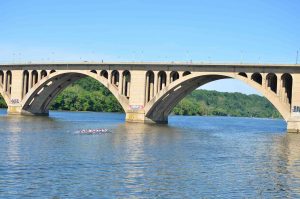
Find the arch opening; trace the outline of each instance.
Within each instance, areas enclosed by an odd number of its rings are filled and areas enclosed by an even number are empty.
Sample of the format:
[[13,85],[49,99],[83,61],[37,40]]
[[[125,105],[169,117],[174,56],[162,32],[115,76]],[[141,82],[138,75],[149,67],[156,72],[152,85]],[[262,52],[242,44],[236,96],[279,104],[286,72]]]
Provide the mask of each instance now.
[[170,83],[171,83],[177,80],[178,78],[179,80],[179,73],[177,71],[173,71],[172,73],[171,71],[170,78]]
[[259,73],[254,73],[253,75],[252,73],[251,79],[257,83],[261,85],[262,85],[262,75]]
[[47,71],[46,70],[42,70],[41,73],[41,79],[42,79],[47,76]]
[[51,70],[50,73],[51,74],[57,72],[55,70]]
[[277,78],[276,74],[272,73],[269,73],[266,77],[267,83],[267,87],[272,91],[275,93],[277,93]]
[[123,112],[125,107],[128,107],[128,102],[116,98],[117,94],[117,90],[111,87],[105,88],[105,82],[98,77],[93,76],[92,74],[63,72],[56,75],[50,76],[50,78],[38,83],[32,93],[28,93],[22,102],[24,104],[22,114],[48,115],[49,107],[53,110],[87,111],[119,112]]
[[104,78],[108,79],[108,72],[106,70],[102,70],[100,74],[100,76],[104,77]]
[[22,93],[22,97],[23,97],[28,93],[29,89],[29,73],[26,69],[23,73],[23,86],[22,91],[23,89]]
[[97,74],[97,72],[98,71],[94,70],[89,71],[95,74]]
[[157,88],[158,88],[157,90],[159,91],[163,89],[163,87],[164,89],[166,85],[166,81],[167,77],[166,72],[162,71],[161,70],[158,74],[158,81]]
[[6,99],[4,95],[7,93],[4,92],[3,94],[2,91],[4,91],[5,87],[4,89],[4,83],[6,72],[3,72],[1,69],[0,71],[0,91],[1,89],[0,96],[0,108],[7,108],[7,100],[6,102],[7,98]]
[[35,70],[33,70],[31,74],[31,87],[33,87],[36,83],[37,85],[38,79],[38,72]]
[[146,98],[146,103],[150,101],[150,98],[151,100],[154,96],[154,72],[152,71],[147,71],[146,76],[146,96],[145,94]]
[[[196,89],[201,86],[206,84],[217,80],[233,78],[242,81],[246,85],[252,88],[254,88],[262,94],[265,90],[260,86],[253,82],[253,83],[243,79],[244,78],[233,75],[225,75],[227,76],[219,75],[209,74],[199,76],[195,75],[191,78],[182,80],[177,83],[170,84],[169,87],[170,87],[168,91],[161,91],[158,97],[147,104],[145,108],[146,118],[156,122],[163,122],[167,121],[168,116],[177,104],[189,94]],[[253,107],[254,114],[249,116],[256,117],[278,117],[282,116],[286,121],[289,113],[289,109],[284,106],[280,104],[279,98],[273,98],[267,95],[263,98],[257,95],[251,95],[250,98],[253,98],[252,105],[248,107]],[[263,112],[256,113],[255,105],[259,97],[262,101],[259,105],[264,104],[268,108],[270,112],[263,113]],[[231,109],[228,110],[238,110],[244,108],[246,105],[241,102],[243,104],[237,104],[236,107],[231,105],[230,103],[221,105]],[[235,97],[237,102],[241,94],[237,93]],[[220,111],[217,113],[221,115],[227,112]],[[192,106],[197,102],[193,101],[193,102],[188,104]],[[208,101],[214,102],[213,96]],[[198,96],[200,100],[202,96]],[[240,116],[246,116],[245,114]]]
[[8,94],[11,94],[11,89],[12,79],[12,75],[11,71],[7,71],[6,73],[6,77],[5,90]]
[[125,71],[124,71],[122,75],[123,75],[123,82],[122,87],[123,85],[122,90],[122,94],[128,98],[130,97],[130,90],[131,76],[129,71],[127,70]]
[[189,71],[185,71],[183,74],[183,76],[186,76],[191,74],[191,72]]
[[111,84],[112,84],[117,87],[119,86],[119,72],[117,70],[113,70],[115,71],[112,71],[111,80]]
[[0,74],[0,84],[3,85],[4,81],[4,73],[1,69]]
[[293,79],[291,75],[287,73],[286,73],[284,74],[283,74],[281,78],[283,90],[283,96],[284,102],[289,103],[291,106],[292,94],[292,89]]
[[242,76],[246,78],[248,77],[246,73],[245,72],[241,72],[237,74],[241,76]]

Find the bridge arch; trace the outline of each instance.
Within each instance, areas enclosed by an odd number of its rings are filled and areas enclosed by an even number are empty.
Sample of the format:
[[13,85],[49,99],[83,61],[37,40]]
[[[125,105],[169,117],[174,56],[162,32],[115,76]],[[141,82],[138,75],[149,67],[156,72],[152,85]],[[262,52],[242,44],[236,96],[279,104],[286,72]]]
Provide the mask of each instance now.
[[130,90],[131,76],[130,72],[127,70],[125,70],[122,74],[122,93],[125,97],[129,98],[130,94]]
[[284,73],[281,77],[282,84],[283,88],[284,95],[282,96],[285,96],[284,101],[289,103],[290,104],[291,104],[292,96],[292,91],[293,79],[291,75],[292,74],[286,73]]
[[28,93],[29,89],[29,80],[30,76],[28,70],[24,70],[23,73],[23,85],[22,92],[22,96],[24,96]]
[[160,71],[158,74],[158,80],[157,84],[158,82],[157,87],[158,89],[157,90],[159,91],[163,89],[163,87],[164,89],[167,83],[167,75],[165,71]]
[[179,80],[179,73],[176,71],[172,71],[170,74],[170,83],[177,80],[178,78]]
[[21,102],[23,105],[22,114],[37,115],[48,115],[49,112],[48,109],[51,102],[57,95],[67,87],[76,81],[82,78],[87,77],[91,77],[95,79],[100,83],[106,87],[116,98],[124,110],[125,111],[127,110],[129,105],[129,101],[127,97],[120,95],[117,88],[110,83],[107,79],[96,74],[90,71],[60,71],[54,72],[49,74],[49,75],[42,79],[33,86],[23,98]]
[[261,85],[262,85],[262,75],[261,74],[256,72],[257,73],[253,73],[251,77],[252,80]]
[[237,74],[241,76],[248,78],[246,77],[248,77],[246,73],[245,72],[241,72]]
[[[260,83],[261,74],[255,72],[252,76],[253,78],[249,79],[245,77],[238,74],[232,73],[226,73],[222,74],[214,73],[193,73],[193,74],[183,77],[177,81],[170,83],[166,88],[161,90],[156,96],[145,105],[145,113],[146,119],[154,122],[163,123],[167,122],[168,116],[174,107],[186,96],[194,90],[199,87],[207,83],[218,80],[231,78],[239,80],[254,88],[270,101],[279,112],[286,121],[290,118],[290,104],[282,103],[277,95],[272,91],[264,88]],[[284,81],[286,82],[287,90],[291,90],[291,76],[283,76]],[[255,81],[256,80],[260,80],[259,82]]]
[[119,71],[115,70],[113,70],[111,74],[111,84],[112,84],[117,87],[119,86],[119,82],[120,76]]
[[34,69],[31,73],[31,87],[32,87],[36,84],[37,84],[39,80],[38,77],[38,72],[35,70]]
[[154,96],[154,87],[155,75],[153,71],[149,70],[148,72],[147,70],[146,77],[146,86],[145,97],[146,103],[151,100]]
[[5,88],[4,89],[6,93],[10,95],[11,93],[12,78],[12,73],[9,69],[6,73],[6,78],[4,84],[5,84]]
[[108,74],[107,70],[103,70],[100,72],[100,76],[104,77],[104,78],[108,79]]
[[42,70],[41,73],[41,79],[47,76],[47,71],[46,70]]
[[4,83],[4,73],[1,69],[0,71],[0,84],[3,85]]
[[277,93],[277,78],[276,74],[272,73],[268,73],[270,74],[267,74],[266,78],[267,82],[267,87],[275,93]]
[[191,72],[189,71],[185,71],[184,73],[183,71],[183,76],[186,76],[191,74]]

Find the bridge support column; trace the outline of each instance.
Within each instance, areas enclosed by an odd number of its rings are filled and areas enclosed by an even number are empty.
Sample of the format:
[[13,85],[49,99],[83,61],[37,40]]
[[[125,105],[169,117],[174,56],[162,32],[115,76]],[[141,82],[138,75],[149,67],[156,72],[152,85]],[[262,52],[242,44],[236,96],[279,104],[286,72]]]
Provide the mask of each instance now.
[[15,114],[20,115],[22,111],[22,103],[21,105],[23,86],[23,71],[19,70],[15,70],[13,71],[12,72],[12,77],[11,75],[12,81],[11,87],[10,102],[6,105],[8,106],[7,113],[10,114]]
[[[287,125],[287,131],[291,133],[300,133],[300,74],[293,74],[292,79],[293,77],[292,90],[292,94],[291,107],[290,112],[291,110],[291,116],[289,120],[288,118]],[[286,91],[284,91],[285,96],[287,96]],[[288,103],[288,98],[287,101]]]
[[20,105],[9,104],[8,106],[7,113],[10,115],[21,115],[22,113],[22,106]]
[[[131,71],[131,80],[130,84],[131,88],[135,88],[130,90],[129,106],[127,110],[126,111],[126,122],[150,123],[154,123],[150,119],[146,118],[145,113],[144,106],[145,108],[146,99],[147,84],[149,84],[149,78],[146,82],[146,71]],[[151,92],[154,92],[155,85],[153,85],[157,82],[154,81],[152,87],[150,87],[151,90],[150,95],[152,95]]]
[[139,110],[133,111],[135,110],[130,110],[126,112],[126,122],[142,123],[145,123],[145,114],[143,110]]
[[288,121],[287,122],[287,132],[290,133],[300,133],[300,118],[296,119],[292,119]]
[[131,110],[126,112],[126,122],[139,123],[150,123],[163,124],[167,124],[168,122],[168,116],[164,117],[154,118],[156,119],[148,118],[146,117],[144,111],[142,110],[137,111],[133,111]]

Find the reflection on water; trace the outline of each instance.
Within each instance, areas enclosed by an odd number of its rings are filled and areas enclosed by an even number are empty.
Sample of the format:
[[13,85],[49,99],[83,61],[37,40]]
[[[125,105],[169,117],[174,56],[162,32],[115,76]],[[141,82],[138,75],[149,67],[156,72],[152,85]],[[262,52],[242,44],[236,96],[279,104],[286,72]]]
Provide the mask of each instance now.
[[293,198],[299,197],[300,189],[300,185],[299,187],[300,181],[300,135],[298,134],[287,134],[283,140],[285,148],[286,149],[281,149],[286,152],[287,164],[286,162],[287,166],[286,171],[290,174],[288,179],[287,180],[292,193],[299,193],[297,194],[290,194],[295,197]]
[[[142,193],[143,191],[143,185],[138,181],[144,177],[143,164],[144,161],[146,160],[143,148],[143,141],[144,137],[143,130],[147,130],[142,128],[144,125],[137,124],[135,125],[130,124],[127,124],[120,126],[121,131],[125,133],[127,135],[125,143],[126,142],[124,158],[124,168],[126,175],[124,179],[126,187],[131,193]],[[135,131],[137,128],[137,133],[131,133],[129,132],[133,132],[133,128]],[[129,143],[131,143],[136,143],[133,145]]]
[[18,145],[19,147],[20,138],[21,128],[20,128],[17,126],[9,126],[8,129],[9,132],[11,132],[11,135],[8,140],[8,148],[7,153],[8,159],[10,164],[15,165],[17,165],[20,158],[19,155],[19,150]]
[[[36,117],[6,116],[4,111],[0,112],[0,198],[32,197],[83,198],[232,198],[295,198],[300,197],[300,134],[285,134],[285,123],[279,120],[215,117],[183,117],[171,116],[169,125],[124,124],[124,114],[51,112],[50,117]],[[112,130],[113,134],[91,135],[78,135],[78,130],[88,128],[107,128]]]

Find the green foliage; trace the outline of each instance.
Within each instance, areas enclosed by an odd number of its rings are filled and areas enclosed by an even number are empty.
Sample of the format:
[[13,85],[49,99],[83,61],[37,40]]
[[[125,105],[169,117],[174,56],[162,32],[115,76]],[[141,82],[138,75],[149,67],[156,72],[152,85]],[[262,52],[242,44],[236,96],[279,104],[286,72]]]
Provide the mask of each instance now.
[[5,102],[5,101],[1,95],[0,96],[0,108],[7,108],[7,106]]
[[57,96],[55,100],[51,103],[50,110],[59,110],[82,111],[87,111],[108,112],[124,112],[121,106],[116,99],[110,92],[109,90],[102,85],[97,81],[91,78],[84,78],[79,80],[67,88],[61,93]]
[[187,96],[173,109],[173,113],[177,115],[206,115],[229,116],[254,117],[277,118],[281,117],[279,113],[275,108],[266,98],[256,95],[247,95],[239,93],[230,93],[213,91],[201,90],[196,90]]
[[[229,116],[256,117],[267,117],[276,118],[281,117],[277,110],[274,107],[266,98],[256,95],[247,95],[239,93],[231,93],[202,90],[195,90],[181,101],[178,104],[173,110],[173,114],[178,115],[206,115]],[[122,107],[108,89],[92,78],[84,78],[79,80],[67,88],[55,98],[50,107],[51,110],[89,111],[106,112],[123,112]],[[7,108],[6,104],[3,98],[0,95],[0,108]]]

